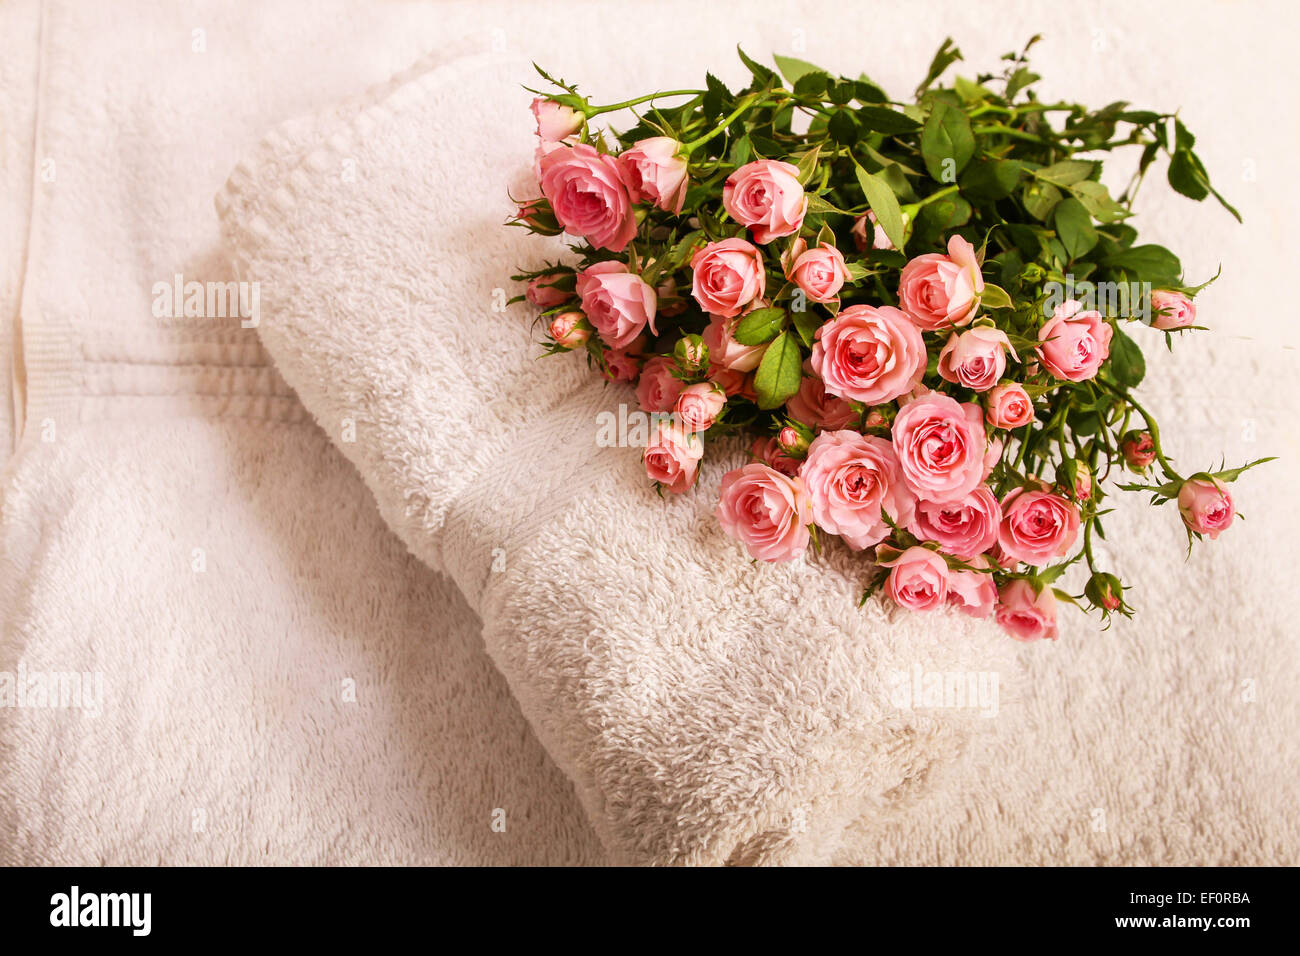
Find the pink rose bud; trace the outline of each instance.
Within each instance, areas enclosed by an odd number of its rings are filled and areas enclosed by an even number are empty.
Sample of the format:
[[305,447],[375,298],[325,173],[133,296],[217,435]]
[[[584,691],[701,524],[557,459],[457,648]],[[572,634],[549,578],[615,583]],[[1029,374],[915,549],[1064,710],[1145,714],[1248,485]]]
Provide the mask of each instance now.
[[927,354],[920,330],[897,308],[856,305],[845,309],[817,330],[810,360],[812,369],[821,379],[828,394],[869,405],[876,405],[894,400],[919,384],[926,368]]
[[751,346],[742,345],[734,339],[734,331],[736,320],[713,315],[701,338],[711,364],[740,373],[749,372],[757,368],[766,349],[765,345]]
[[642,410],[651,413],[672,411],[685,384],[675,375],[675,363],[666,356],[656,356],[649,359],[643,367],[636,388],[636,393],[639,405]]
[[860,550],[881,542],[891,531],[885,515],[898,524],[907,524],[912,518],[915,498],[904,482],[894,450],[887,440],[849,430],[823,431],[810,445],[801,474],[808,492],[812,515],[816,524],[828,533],[840,535],[852,548]]
[[1039,331],[1040,344],[1037,354],[1048,371],[1057,379],[1077,382],[1092,379],[1108,356],[1113,329],[1096,310],[1083,311],[1081,302],[1068,300],[1055,307],[1053,316]]
[[941,377],[947,381],[960,384],[976,391],[992,390],[1004,373],[1006,366],[1006,351],[1015,354],[1005,332],[985,326],[977,326],[959,334],[953,333],[939,354],[938,371]]
[[675,405],[675,414],[684,429],[693,432],[702,432],[711,428],[726,404],[727,397],[723,389],[714,383],[708,382],[687,386],[680,392]]
[[808,528],[810,520],[807,495],[799,477],[791,478],[764,464],[750,463],[723,476],[717,514],[724,531],[741,542],[754,559],[772,562],[792,561],[804,552],[810,539]]
[[1194,478],[1183,483],[1178,495],[1178,505],[1180,514],[1185,524],[1190,531],[1217,539],[1218,535],[1229,527],[1235,514],[1233,501],[1224,483],[1214,478]]
[[864,428],[880,428],[887,427],[889,423],[884,413],[877,409],[873,409],[866,414],[864,421]]
[[1027,580],[1017,579],[1006,585],[1000,593],[996,613],[996,621],[1015,639],[1027,642],[1042,639],[1056,640],[1058,636],[1057,621],[1057,601],[1052,589],[1045,587],[1041,593],[1036,592],[1032,584]]
[[551,274],[534,278],[529,282],[525,295],[527,300],[533,305],[544,310],[561,304],[572,298],[572,293],[558,287],[556,283],[567,278],[566,274]]
[[809,446],[809,440],[797,429],[790,426],[784,426],[777,435],[777,442],[783,450],[792,455],[800,457],[805,455]]
[[928,254],[914,258],[905,265],[900,276],[899,297],[901,307],[919,328],[930,331],[966,325],[974,318],[978,310],[980,296],[984,289],[984,280],[973,244],[955,234],[948,242],[948,255]]
[[[787,275],[805,294],[808,299],[821,303],[836,301],[839,292],[850,277],[843,255],[833,246],[827,245],[814,249],[808,249],[798,252],[793,258]],[[796,249],[803,244],[803,240],[797,240]]]
[[615,160],[586,144],[556,147],[541,157],[538,164],[540,186],[558,221],[567,233],[584,238],[594,247],[620,253],[636,234],[637,226],[634,209]]
[[711,315],[729,318],[737,316],[754,300],[763,298],[766,280],[765,269],[759,250],[743,239],[733,238],[707,244],[693,255],[690,265],[693,271],[692,284],[692,295],[703,310]]
[[1039,490],[1017,488],[1004,497],[1002,504],[1003,516],[998,535],[998,542],[1003,554],[1030,565],[1042,566],[1054,558],[1064,556],[1074,544],[1079,530],[1080,516],[1078,508],[1074,503],[1059,495]]
[[754,241],[761,245],[777,238],[798,233],[806,214],[808,203],[802,184],[798,181],[798,168],[789,163],[770,160],[757,160],[740,167],[728,177],[723,188],[723,205],[733,220],[753,230]]
[[638,375],[641,363],[636,357],[624,350],[607,349],[604,353],[605,367],[602,372],[609,381],[635,381]]
[[1081,461],[1072,460],[1064,463],[1057,467],[1056,475],[1057,483],[1078,501],[1086,501],[1090,499],[1092,494],[1092,473],[1087,464]]
[[516,220],[525,224],[535,233],[551,236],[558,235],[563,231],[547,203],[542,199],[534,199],[521,204],[516,215]]
[[1146,431],[1130,431],[1124,435],[1121,441],[1121,449],[1127,465],[1133,470],[1139,472],[1143,471],[1153,463],[1156,457],[1154,441],[1150,433]]
[[674,348],[674,357],[680,366],[687,371],[696,371],[707,366],[709,361],[709,350],[702,337],[694,334],[688,334],[679,339]]
[[1151,323],[1154,328],[1166,331],[1188,327],[1196,323],[1196,309],[1194,303],[1184,293],[1167,290],[1156,290],[1151,293],[1151,306],[1155,315]]
[[543,142],[556,142],[564,140],[573,135],[583,126],[584,115],[573,108],[543,97],[537,97],[532,101],[531,108],[537,123],[537,134]]
[[606,344],[615,349],[626,349],[640,334],[647,324],[654,333],[657,301],[654,290],[640,276],[630,273],[623,263],[611,260],[595,264],[577,275],[576,290],[589,321]]
[[913,546],[891,561],[881,563],[892,569],[885,588],[887,594],[898,606],[915,611],[929,611],[944,605],[947,599],[949,587],[949,572],[946,562],[936,553],[920,546]]
[[994,427],[1008,429],[1018,428],[1028,424],[1035,418],[1032,400],[1024,388],[1018,384],[1012,383],[993,387],[986,394],[986,418]]
[[672,493],[682,493],[688,490],[696,480],[699,462],[703,454],[703,444],[697,435],[686,431],[676,424],[659,421],[655,426],[643,455],[643,460],[649,477]]
[[1120,610],[1123,604],[1121,583],[1117,577],[1110,573],[1097,572],[1092,575],[1085,586],[1085,595],[1092,604],[1108,613],[1114,611]]
[[774,436],[769,438],[757,437],[751,446],[750,454],[754,459],[767,465],[787,476],[792,477],[798,474],[803,460],[792,457],[783,450],[778,442],[777,438]]
[[568,311],[556,315],[552,320],[549,327],[549,331],[556,344],[567,349],[572,349],[583,345],[590,337],[591,332],[586,321],[585,315],[579,311]]
[[681,212],[689,183],[687,159],[679,154],[682,144],[669,137],[652,137],[637,142],[617,158],[633,202],[653,202],[659,209],[676,214]]

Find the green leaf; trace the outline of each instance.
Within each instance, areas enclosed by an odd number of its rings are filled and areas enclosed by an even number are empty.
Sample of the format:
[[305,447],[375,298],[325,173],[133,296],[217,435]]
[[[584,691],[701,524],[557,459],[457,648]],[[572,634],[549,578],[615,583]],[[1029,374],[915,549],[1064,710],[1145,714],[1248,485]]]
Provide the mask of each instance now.
[[955,182],[957,176],[971,159],[975,149],[975,142],[968,116],[960,110],[941,102],[936,104],[925,124],[921,136],[921,147],[927,170],[935,180],[947,183]]
[[1073,197],[1064,200],[1055,206],[1053,213],[1053,223],[1060,239],[1071,259],[1082,257],[1094,247],[1098,240],[1098,235],[1092,223],[1090,214],[1079,200]]
[[1061,187],[1068,187],[1091,177],[1097,166],[1096,162],[1069,159],[1058,162],[1050,166],[1036,170],[1034,175],[1038,178]]
[[840,145],[851,146],[857,142],[860,136],[860,131],[851,109],[838,109],[831,116],[828,123],[828,131],[835,142]]
[[1140,348],[1123,330],[1116,325],[1110,346],[1110,369],[1117,382],[1126,388],[1135,387],[1141,382],[1145,374],[1145,360]]
[[1178,284],[1182,270],[1180,261],[1174,254],[1164,247],[1154,244],[1145,244],[1124,250],[1103,260],[1101,265],[1114,269],[1119,269],[1132,274],[1142,281],[1148,281],[1155,285],[1163,285]]
[[1035,218],[1041,221],[1045,221],[1057,204],[1062,200],[1063,196],[1059,189],[1049,183],[1032,181],[1026,184],[1022,193],[1022,197],[1026,210]]
[[1179,150],[1174,153],[1169,165],[1167,175],[1169,184],[1179,193],[1197,201],[1203,200],[1209,195],[1208,178],[1197,157],[1189,151]]
[[863,106],[856,111],[856,117],[860,125],[866,130],[887,135],[895,135],[912,132],[920,128],[920,124],[899,111],[883,107],[871,106]]
[[983,307],[993,309],[1013,307],[1013,301],[1005,290],[995,284],[987,283],[980,298],[980,302]]
[[962,55],[959,49],[953,45],[952,37],[947,37],[943,42],[933,58],[925,78],[918,86],[916,92],[918,96],[926,90],[934,80],[938,78],[951,63],[962,59]]
[[856,168],[857,178],[868,204],[876,216],[877,221],[897,250],[902,251],[904,247],[904,225],[902,213],[893,190],[881,175],[868,173],[859,164]]
[[742,345],[755,346],[771,341],[785,325],[786,314],[784,308],[775,307],[755,310],[740,320],[733,333],[734,338]]
[[816,331],[823,323],[819,316],[810,310],[792,313],[794,328],[806,347],[811,348]]
[[981,160],[972,163],[967,167],[960,180],[960,188],[962,193],[975,199],[990,200],[999,200],[1009,196],[1018,184],[1023,166],[1019,162],[1012,160],[997,160],[985,161]]
[[803,154],[799,154],[797,158],[791,157],[795,162],[798,171],[797,178],[802,185],[807,185],[813,177],[816,172],[821,149],[820,144]]
[[826,73],[827,71],[815,65],[803,60],[774,54],[773,59],[784,78],[792,85],[798,82],[800,78],[809,73]]
[[1030,71],[1022,66],[1014,72],[1007,81],[1005,97],[1008,101],[1012,101],[1017,93],[1041,79],[1039,75]]
[[1108,190],[1102,183],[1087,180],[1076,183],[1069,187],[1070,191],[1084,206],[1093,217],[1103,223],[1115,222],[1129,216],[1130,212],[1109,196]]
[[793,83],[793,91],[798,96],[819,99],[824,96],[831,78],[824,72],[809,72],[802,75],[798,80]]
[[774,409],[798,392],[801,380],[802,353],[797,342],[788,332],[782,331],[768,346],[756,371],[754,383],[760,409]]
[[744,52],[738,44],[737,51],[741,60],[750,71],[759,87],[765,86],[770,83],[775,84],[778,80],[777,74],[769,68],[755,61]]

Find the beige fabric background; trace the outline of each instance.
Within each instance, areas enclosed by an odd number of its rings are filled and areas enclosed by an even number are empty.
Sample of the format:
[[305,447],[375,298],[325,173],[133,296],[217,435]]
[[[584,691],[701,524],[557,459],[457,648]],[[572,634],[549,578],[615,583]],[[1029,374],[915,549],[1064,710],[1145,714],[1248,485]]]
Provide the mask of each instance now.
[[[1217,185],[1242,209],[1246,226],[1149,181],[1139,205],[1143,235],[1178,250],[1191,276],[1225,275],[1199,299],[1203,321],[1221,331],[1171,356],[1152,347],[1147,395],[1162,414],[1179,460],[1285,456],[1238,486],[1245,522],[1183,563],[1177,519],[1132,512],[1110,524],[1113,558],[1143,615],[1103,634],[1082,617],[1067,618],[1058,645],[1022,648],[1031,694],[997,718],[997,742],[930,802],[889,828],[866,833],[846,862],[930,863],[1049,862],[1188,863],[1297,862],[1295,541],[1300,530],[1288,476],[1296,458],[1296,333],[1287,308],[1297,123],[1277,102],[1297,90],[1290,9],[1284,3],[1081,4],[1067,12],[1026,3],[972,4],[653,4],[626,23],[601,4],[97,4],[17,2],[0,7],[7,54],[0,66],[0,336],[27,375],[25,401],[0,432],[16,436],[0,489],[0,669],[103,670],[109,690],[103,713],[0,710],[0,863],[280,862],[595,863],[603,858],[567,783],[542,752],[480,648],[476,621],[447,582],[419,566],[385,530],[359,480],[304,415],[246,331],[230,324],[153,319],[150,286],[179,272],[201,280],[227,279],[210,198],[267,127],[377,83],[433,46],[476,29],[564,74],[604,101],[696,82],[704,68],[738,84],[737,41],[753,54],[792,53],[845,73],[864,69],[892,92],[910,90],[943,35],[953,35],[976,68],[1043,31],[1035,60],[1045,95],[1182,110]],[[506,833],[490,829],[495,808],[506,810]],[[357,703],[341,700],[341,681],[355,682]]]

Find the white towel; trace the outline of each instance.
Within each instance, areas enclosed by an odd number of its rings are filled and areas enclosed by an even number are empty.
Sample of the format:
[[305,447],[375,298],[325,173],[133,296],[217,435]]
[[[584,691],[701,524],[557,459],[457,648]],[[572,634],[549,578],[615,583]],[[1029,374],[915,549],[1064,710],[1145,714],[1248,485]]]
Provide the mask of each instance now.
[[483,619],[485,642],[545,746],[571,776],[599,834],[619,861],[660,863],[822,862],[833,858],[850,826],[885,815],[921,794],[984,722],[977,707],[902,707],[894,686],[898,674],[996,674],[1003,700],[1014,682],[1011,643],[992,626],[948,611],[924,616],[889,613],[878,601],[856,606],[865,579],[863,559],[832,547],[825,558],[775,566],[753,565],[711,517],[720,474],[738,458],[714,454],[698,490],[665,502],[651,491],[635,449],[596,447],[597,415],[633,401],[627,389],[606,386],[574,356],[539,360],[526,309],[493,310],[513,268],[558,252],[503,226],[531,158],[526,61],[487,52],[426,69],[381,90],[364,110],[338,110],[281,128],[235,173],[217,203],[243,279],[261,283],[263,340],[285,377],[368,482],[386,519],[419,558],[451,574]]

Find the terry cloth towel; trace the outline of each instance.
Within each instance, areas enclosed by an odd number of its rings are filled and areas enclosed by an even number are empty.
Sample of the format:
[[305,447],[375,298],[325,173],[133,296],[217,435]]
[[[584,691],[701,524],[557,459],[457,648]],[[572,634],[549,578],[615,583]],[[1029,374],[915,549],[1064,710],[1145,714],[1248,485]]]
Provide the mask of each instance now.
[[420,559],[452,576],[482,619],[484,642],[543,744],[573,780],[592,824],[617,861],[641,863],[813,863],[831,860],[850,831],[881,824],[923,794],[987,724],[977,706],[924,709],[899,696],[904,675],[993,675],[1006,708],[1015,671],[1012,643],[991,625],[949,611],[923,616],[893,613],[876,600],[861,608],[862,560],[832,546],[823,558],[773,566],[753,564],[711,516],[721,474],[740,460],[737,451],[707,463],[698,489],[662,502],[650,488],[635,448],[598,448],[599,415],[636,407],[628,389],[606,385],[575,356],[540,359],[525,307],[501,310],[513,270],[565,252],[502,225],[530,183],[526,170],[535,145],[527,113],[528,62],[488,51],[418,67],[369,97],[281,127],[235,170],[216,203],[241,279],[260,284],[262,340],[284,377],[369,485],[387,522]]

